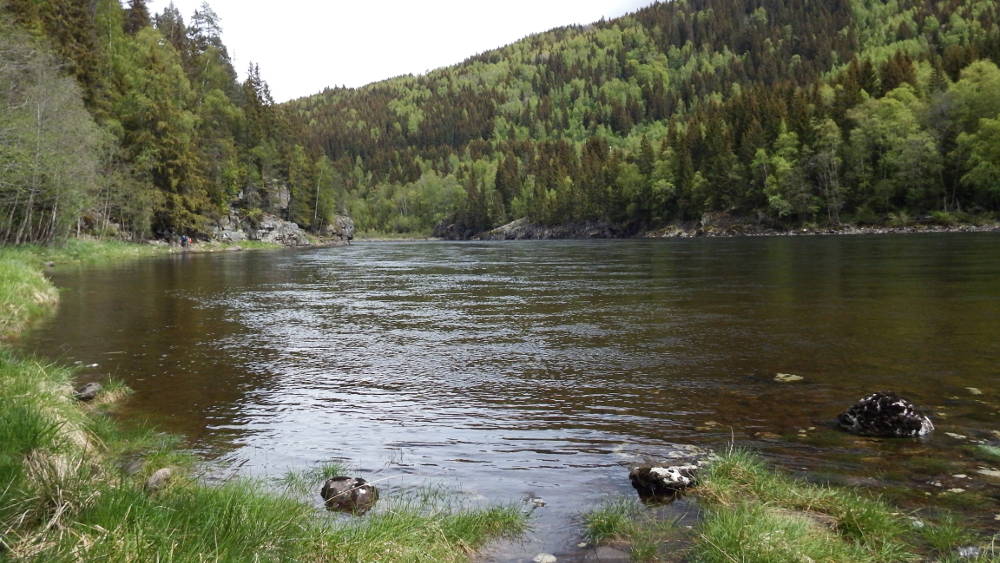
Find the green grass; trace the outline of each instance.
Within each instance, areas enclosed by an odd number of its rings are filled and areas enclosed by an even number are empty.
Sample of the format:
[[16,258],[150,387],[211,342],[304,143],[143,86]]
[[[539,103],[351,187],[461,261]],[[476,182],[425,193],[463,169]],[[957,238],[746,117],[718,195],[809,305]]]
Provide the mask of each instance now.
[[[979,556],[961,561],[1000,562],[1000,535],[985,539],[959,518],[940,511],[933,516],[905,514],[879,499],[847,489],[806,483],[771,469],[757,455],[741,450],[732,450],[720,456],[701,476],[701,484],[690,492],[703,509],[701,521],[693,531],[687,533],[692,546],[683,556],[685,560],[705,563],[822,561],[826,562],[861,563],[920,561],[959,561],[958,548],[979,547]],[[664,542],[686,532],[672,522],[659,520],[653,511],[633,499],[621,499],[608,502],[584,516],[587,539],[596,544],[608,544],[629,548],[632,559],[642,561],[656,560],[669,551],[662,548]]]
[[[330,463],[289,479],[285,491],[277,491],[263,483],[238,478],[218,487],[203,484],[191,475],[198,459],[182,449],[180,439],[137,424],[124,428],[106,415],[107,403],[124,398],[130,392],[121,381],[108,381],[98,399],[84,405],[72,399],[72,372],[64,367],[19,356],[0,344],[0,560],[225,561],[263,560],[330,561],[453,561],[469,559],[472,551],[493,537],[523,533],[527,525],[528,514],[511,506],[472,508],[462,506],[433,491],[384,497],[379,506],[363,518],[333,517],[301,497],[317,494],[320,481],[344,469]],[[46,261],[92,263],[162,253],[162,248],[76,241],[58,249],[26,247],[0,249],[0,330],[13,337],[33,319],[52,309],[57,293],[40,271]],[[166,467],[174,468],[176,475],[167,486],[154,492],[145,489],[145,481],[154,471]]]
[[[693,560],[706,562],[741,561],[800,561],[891,562],[919,560],[929,552],[944,558],[959,547],[970,545],[985,546],[988,542],[946,515],[938,519],[922,518],[920,528],[915,527],[910,519],[884,501],[846,489],[805,483],[769,469],[759,457],[742,450],[734,450],[722,456],[708,470],[695,493],[706,508],[706,515],[699,529]],[[988,550],[983,561],[994,561]]]
[[670,519],[662,519],[650,508],[643,505],[635,498],[620,498],[607,501],[596,509],[584,515],[585,533],[587,540],[596,545],[616,545],[626,549],[633,561],[655,561],[661,551],[661,547],[667,542],[678,537],[681,533],[675,521]]

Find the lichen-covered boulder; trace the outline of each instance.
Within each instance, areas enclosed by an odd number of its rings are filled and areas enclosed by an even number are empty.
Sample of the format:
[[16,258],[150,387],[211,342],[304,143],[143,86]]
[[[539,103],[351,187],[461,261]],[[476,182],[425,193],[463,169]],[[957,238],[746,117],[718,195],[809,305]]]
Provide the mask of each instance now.
[[360,515],[372,508],[379,498],[378,490],[372,485],[367,483],[364,479],[342,476],[337,476],[327,480],[322,487],[321,496],[325,501],[327,509]]
[[844,430],[859,435],[877,437],[918,437],[928,435],[935,427],[929,418],[918,410],[913,403],[893,392],[875,392],[863,398],[838,417],[838,426]]

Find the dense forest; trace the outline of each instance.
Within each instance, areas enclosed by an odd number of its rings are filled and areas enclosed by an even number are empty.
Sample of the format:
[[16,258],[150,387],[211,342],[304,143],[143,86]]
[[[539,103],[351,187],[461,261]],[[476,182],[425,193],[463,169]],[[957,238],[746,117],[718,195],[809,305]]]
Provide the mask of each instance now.
[[219,18],[206,3],[186,21],[172,5],[161,14],[151,15],[143,0],[130,0],[125,7],[116,0],[0,0],[0,242],[50,241],[83,230],[94,234],[134,239],[181,234],[207,236],[213,221],[235,205],[251,220],[273,205],[271,199],[291,199],[284,212],[300,224],[317,230],[333,218],[335,189],[328,159],[310,155],[299,143],[256,66],[250,66],[247,79],[240,84],[222,40]]
[[288,189],[287,218],[318,231],[338,212],[349,212],[363,232],[424,233],[448,224],[452,235],[467,236],[522,217],[544,225],[601,222],[629,235],[717,213],[768,226],[971,221],[997,217],[1000,199],[1000,6],[989,0],[684,0],[654,4],[625,17],[541,33],[422,76],[401,76],[357,89],[340,88],[277,105],[255,65],[240,84],[220,38],[220,22],[207,4],[186,21],[173,7],[151,17],[142,1],[6,0],[0,39],[3,112],[0,116],[0,239],[8,241],[45,240],[83,227],[129,238],[183,232],[199,236],[234,204],[249,218],[261,214],[282,189]]

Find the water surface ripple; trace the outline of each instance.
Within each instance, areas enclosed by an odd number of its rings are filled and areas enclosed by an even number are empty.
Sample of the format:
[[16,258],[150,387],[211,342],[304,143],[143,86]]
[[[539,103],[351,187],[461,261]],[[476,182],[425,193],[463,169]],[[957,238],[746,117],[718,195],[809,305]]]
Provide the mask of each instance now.
[[[606,496],[629,492],[622,452],[684,442],[719,447],[732,441],[760,449],[777,463],[815,478],[883,488],[926,489],[927,469],[912,469],[911,459],[930,456],[962,461],[963,446],[944,431],[984,440],[997,439],[1000,400],[995,389],[1000,355],[1000,236],[980,234],[661,241],[474,243],[370,243],[331,249],[179,256],[57,274],[57,283],[65,289],[59,315],[28,338],[27,347],[86,366],[84,376],[119,376],[137,391],[123,411],[128,419],[147,418],[167,430],[182,433],[208,458],[252,474],[275,475],[335,459],[395,489],[442,482],[474,500],[517,501],[529,495],[543,496],[549,504],[536,512],[535,530],[523,546],[507,546],[498,558],[550,551],[565,553],[578,541],[578,514]],[[887,442],[846,437],[830,428],[834,416],[864,393],[892,388],[941,413],[938,432],[927,442]],[[981,486],[982,503],[968,514],[984,521],[997,511],[996,483]],[[772,379],[778,371],[803,375],[801,384],[777,384]]]

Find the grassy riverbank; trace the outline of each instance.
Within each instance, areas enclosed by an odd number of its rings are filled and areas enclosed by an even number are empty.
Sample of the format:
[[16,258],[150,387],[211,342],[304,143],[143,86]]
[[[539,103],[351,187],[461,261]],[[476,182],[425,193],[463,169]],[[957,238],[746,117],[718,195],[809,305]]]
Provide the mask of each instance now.
[[904,514],[883,501],[850,490],[804,483],[767,467],[760,458],[747,452],[736,450],[723,455],[708,470],[692,493],[703,509],[702,519],[694,530],[686,532],[650,516],[636,501],[613,501],[585,516],[588,537],[595,543],[617,545],[628,549],[634,561],[673,560],[680,555],[671,545],[682,545],[684,560],[713,563],[741,561],[807,561],[891,563],[906,561],[958,561],[960,548],[973,548],[962,561],[1000,561],[1000,537],[985,537],[977,534],[949,515],[938,515],[933,518],[918,514]]
[[[347,520],[325,514],[290,489],[283,492],[273,484],[237,479],[218,486],[207,486],[192,476],[193,458],[178,448],[178,441],[153,430],[124,430],[107,417],[106,409],[125,392],[120,385],[109,385],[95,401],[85,404],[72,400],[71,369],[18,355],[0,343],[0,509],[0,559],[153,561],[269,560],[402,561],[444,561],[468,559],[470,552],[491,538],[523,532],[528,516],[513,506],[474,509],[452,506],[439,496],[387,498],[367,517]],[[41,272],[47,262],[99,263],[169,252],[168,247],[75,241],[60,248],[26,247],[0,249],[0,334],[11,339],[55,307],[59,294]],[[167,467],[171,476],[153,487],[150,476]],[[306,487],[315,495],[320,483],[306,480]]]

